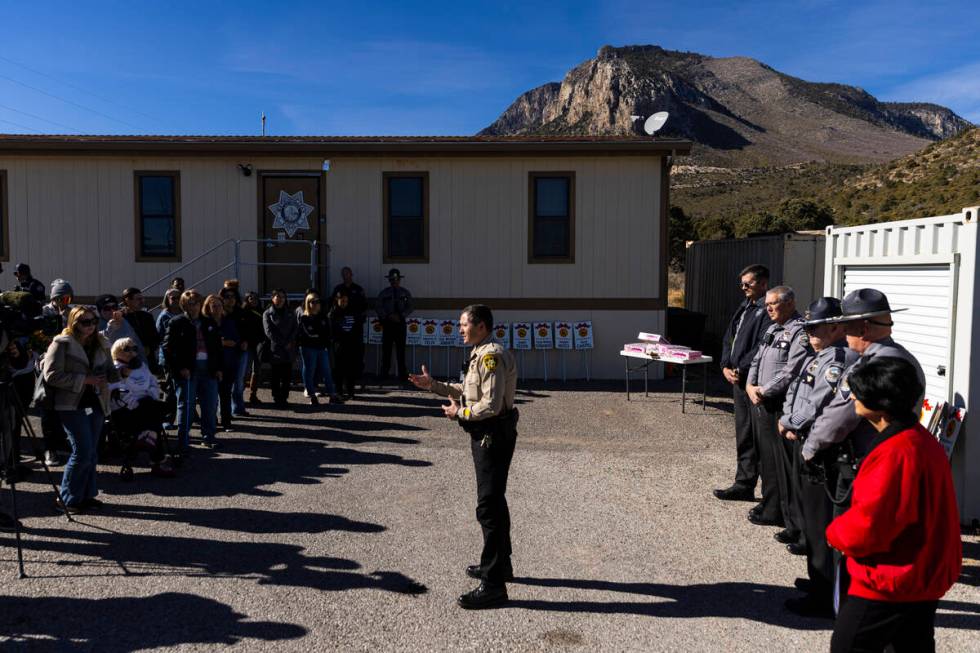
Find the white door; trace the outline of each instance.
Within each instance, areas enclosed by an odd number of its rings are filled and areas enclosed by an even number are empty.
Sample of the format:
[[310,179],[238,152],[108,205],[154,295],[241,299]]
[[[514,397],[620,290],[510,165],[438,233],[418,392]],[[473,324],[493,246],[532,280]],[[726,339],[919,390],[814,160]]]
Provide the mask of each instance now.
[[928,396],[950,400],[952,374],[950,353],[952,344],[953,306],[955,279],[951,264],[930,265],[846,266],[843,271],[843,294],[862,288],[874,288],[884,293],[893,309],[904,308],[910,309],[894,315],[893,339],[911,352],[918,360],[925,374]]

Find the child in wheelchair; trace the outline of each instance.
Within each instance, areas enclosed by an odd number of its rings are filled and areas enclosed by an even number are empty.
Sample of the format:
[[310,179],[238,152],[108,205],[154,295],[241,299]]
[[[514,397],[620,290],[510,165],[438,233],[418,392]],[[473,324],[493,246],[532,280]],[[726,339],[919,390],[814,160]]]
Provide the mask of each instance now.
[[152,475],[162,477],[171,477],[175,475],[172,458],[168,455],[166,433],[162,427],[167,405],[162,401],[159,383],[141,354],[140,347],[132,338],[123,338],[113,343],[111,353],[114,363],[120,373],[121,381],[110,385],[111,397],[111,407],[109,437],[110,443],[123,453],[124,460],[121,472],[124,478],[132,478],[132,463],[142,450],[149,453]]

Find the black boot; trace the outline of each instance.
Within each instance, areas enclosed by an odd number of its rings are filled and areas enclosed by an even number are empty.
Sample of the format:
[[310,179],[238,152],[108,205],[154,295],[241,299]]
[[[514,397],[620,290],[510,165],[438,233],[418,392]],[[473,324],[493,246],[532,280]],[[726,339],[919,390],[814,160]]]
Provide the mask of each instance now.
[[457,602],[459,606],[465,609],[485,609],[501,605],[508,600],[506,589],[505,585],[491,585],[486,582],[482,582],[477,588],[469,592],[458,597]]

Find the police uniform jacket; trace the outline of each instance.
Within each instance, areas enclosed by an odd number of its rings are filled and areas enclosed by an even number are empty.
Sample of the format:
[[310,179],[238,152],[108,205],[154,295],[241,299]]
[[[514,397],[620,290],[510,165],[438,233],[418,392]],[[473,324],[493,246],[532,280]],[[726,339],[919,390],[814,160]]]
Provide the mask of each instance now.
[[817,417],[836,394],[838,385],[845,368],[858,358],[858,354],[841,342],[809,355],[804,361],[800,372],[790,385],[783,407],[783,414],[779,421],[784,428],[794,432],[799,436],[806,436]]
[[378,298],[377,313],[379,318],[384,322],[390,316],[394,314],[399,314],[403,322],[405,317],[413,312],[412,296],[408,290],[400,286],[396,288],[390,286],[380,292]]
[[732,317],[723,337],[720,364],[722,368],[737,369],[744,383],[757,350],[759,341],[768,326],[772,323],[765,309],[764,295],[753,301],[747,299],[741,304]]
[[488,338],[473,349],[467,365],[463,383],[446,383],[432,381],[431,391],[442,396],[448,396],[461,400],[462,405],[457,418],[462,422],[477,422],[495,417],[513,408],[515,399],[517,379],[517,367],[513,354]]
[[784,324],[771,323],[764,335],[755,356],[752,361],[747,379],[747,384],[760,386],[760,391],[765,399],[782,403],[791,382],[799,373],[805,359],[812,351],[803,328],[803,318],[795,312]]
[[[814,423],[802,450],[803,458],[810,459],[819,451],[841,442],[851,435],[855,456],[862,457],[868,453],[870,444],[877,434],[872,426],[856,414],[847,381],[848,375],[859,365],[877,356],[903,358],[915,367],[918,380],[925,388],[925,378],[920,365],[913,355],[889,336],[879,341],[870,344],[864,353],[856,361],[846,368],[839,383],[838,392]],[[917,413],[923,399],[921,395],[916,408]]]

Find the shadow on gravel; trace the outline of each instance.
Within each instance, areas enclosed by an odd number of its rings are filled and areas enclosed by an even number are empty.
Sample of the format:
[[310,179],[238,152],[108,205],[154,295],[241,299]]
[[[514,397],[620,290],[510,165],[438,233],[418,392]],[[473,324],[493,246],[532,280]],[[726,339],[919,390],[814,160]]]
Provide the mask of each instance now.
[[199,527],[255,534],[294,533],[321,533],[331,531],[366,533],[376,533],[386,530],[382,525],[351,520],[341,516],[319,513],[280,512],[235,508],[211,508],[205,509],[179,508],[111,503],[103,511],[106,516],[130,519],[181,523]]
[[[788,587],[750,583],[729,582],[712,584],[682,585],[670,585],[653,583],[626,583],[596,580],[534,578],[514,578],[515,584],[543,587],[592,590],[633,594],[661,599],[657,601],[573,601],[511,600],[506,607],[571,613],[580,612],[674,618],[741,618],[794,629],[827,630],[833,627],[832,620],[804,619],[786,611],[783,607],[784,600],[800,596],[799,591]],[[955,601],[939,601],[939,611],[954,611],[961,614],[937,613],[936,626],[968,630],[980,629],[980,605]]]
[[141,598],[129,597],[102,599],[81,599],[62,597],[28,598],[16,596],[0,596],[0,629],[4,651],[81,651],[95,650],[117,653],[188,644],[235,644],[246,638],[269,642],[301,638],[307,634],[307,629],[295,624],[266,621],[247,621],[248,617],[215,600],[185,593],[165,593]]
[[[370,436],[357,434],[332,428],[325,428],[304,431],[302,435],[298,435],[295,431],[286,430],[270,426],[259,426],[251,425],[248,430],[248,434],[277,437],[285,439],[300,439],[340,442],[351,444],[366,444],[379,443],[412,445],[419,444],[419,440],[394,436]],[[415,431],[424,430],[419,427],[411,426],[402,427],[392,423],[391,430],[398,430]],[[341,426],[332,421],[329,426]]]
[[[371,573],[359,573],[360,564],[352,560],[327,556],[305,556],[303,547],[284,543],[224,541],[209,539],[123,533],[104,530],[25,529],[24,551],[43,551],[63,554],[74,559],[51,563],[63,570],[63,574],[39,572],[33,563],[28,573],[35,578],[113,576],[125,578],[172,576],[199,578],[232,578],[253,581],[260,585],[303,587],[323,591],[343,591],[355,589],[376,589],[405,594],[424,594],[428,588],[399,572],[378,570]],[[379,525],[361,524],[362,528],[384,529]],[[185,521],[178,514],[177,521]],[[67,573],[76,568],[78,573]]]
[[[972,587],[980,587],[980,565],[974,564],[964,564],[962,567],[959,582]],[[980,543],[968,542],[963,542],[963,562],[980,560]]]

